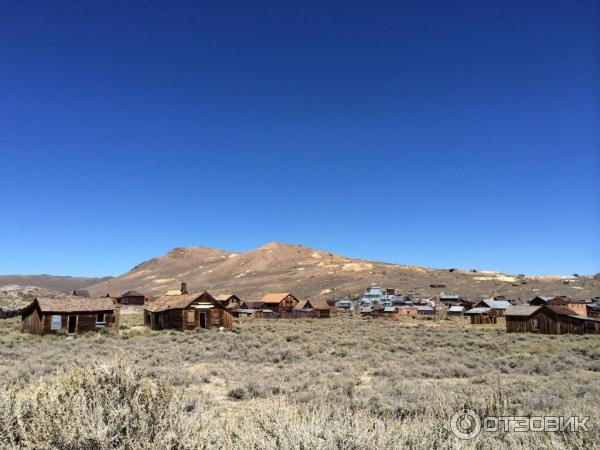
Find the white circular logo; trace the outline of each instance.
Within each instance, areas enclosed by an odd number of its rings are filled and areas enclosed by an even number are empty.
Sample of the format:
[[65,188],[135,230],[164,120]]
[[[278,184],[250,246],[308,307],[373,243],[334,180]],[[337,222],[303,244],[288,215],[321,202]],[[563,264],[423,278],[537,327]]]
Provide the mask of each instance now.
[[474,411],[470,409],[463,409],[456,412],[452,417],[450,421],[450,427],[455,436],[461,439],[468,440],[477,436],[481,429],[481,421],[479,415]]

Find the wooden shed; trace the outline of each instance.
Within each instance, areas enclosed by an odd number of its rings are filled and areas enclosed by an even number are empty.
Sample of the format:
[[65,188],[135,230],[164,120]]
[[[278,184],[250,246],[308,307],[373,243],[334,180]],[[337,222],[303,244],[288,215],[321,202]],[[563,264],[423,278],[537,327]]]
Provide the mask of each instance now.
[[21,327],[23,332],[40,335],[62,333],[71,334],[71,335],[105,328],[118,329],[119,323],[119,307],[114,305],[113,301],[109,298],[91,298],[74,297],[70,298],[36,298],[22,313],[22,320]]
[[264,295],[259,301],[263,303],[265,307],[270,309],[274,311],[279,314],[284,311],[291,311],[299,304],[299,300],[291,293],[273,293]]
[[496,324],[498,315],[490,315],[491,308],[485,307],[475,307],[465,312],[465,315],[469,316],[471,320],[471,324]]
[[465,308],[464,306],[454,305],[455,306],[450,306],[450,307],[446,313],[450,316],[458,317],[462,317],[463,316],[465,312]]
[[506,310],[504,315],[506,319],[506,332],[528,332],[546,334],[600,334],[600,319],[577,315],[574,311],[565,306],[541,305],[542,306],[530,305],[524,305],[520,306],[514,306]]
[[331,318],[331,308],[327,302],[323,300],[306,300],[306,301],[299,303],[296,308],[299,309],[308,309],[318,311],[318,317],[323,318]]
[[134,290],[130,290],[120,295],[118,299],[118,304],[129,305],[145,305],[145,295],[139,292]]
[[231,330],[233,326],[233,319],[231,313],[219,302],[207,292],[200,293],[173,295],[165,295],[150,303],[144,309],[144,324],[154,330],[170,329],[185,330],[194,330],[224,327]]

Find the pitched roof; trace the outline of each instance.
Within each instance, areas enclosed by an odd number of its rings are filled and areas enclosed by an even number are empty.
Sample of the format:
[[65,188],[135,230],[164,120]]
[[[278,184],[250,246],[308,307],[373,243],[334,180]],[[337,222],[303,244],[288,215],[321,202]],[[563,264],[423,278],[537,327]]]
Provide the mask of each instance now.
[[449,312],[463,312],[465,308],[463,307],[465,306],[452,306],[449,308]]
[[129,290],[131,291],[126,291],[125,293],[121,294],[120,298],[123,297],[145,297],[145,295],[139,292],[134,290]]
[[484,303],[488,308],[497,309],[506,309],[513,305],[509,301],[505,300],[496,300],[492,298],[488,299],[484,299],[481,303]]
[[190,305],[204,296],[209,296],[205,299],[212,302],[214,299],[207,291],[202,293],[198,293],[174,295],[163,295],[153,302],[148,304],[144,309],[151,312],[158,312],[175,309],[183,309],[189,307]]
[[311,307],[314,309],[321,310],[325,310],[330,309],[330,307],[328,303],[324,300],[316,300],[312,299],[314,300],[308,300],[304,302],[301,302],[303,308]]
[[383,312],[388,313],[392,313],[397,312],[398,308],[394,306],[388,306],[384,308]]
[[484,314],[488,313],[491,309],[492,308],[479,307],[477,308],[473,308],[465,312],[465,314]]
[[521,305],[516,306],[512,306],[508,308],[504,312],[504,316],[513,317],[529,317],[541,308],[541,306]]
[[214,298],[219,301],[226,301],[233,297],[238,297],[234,294],[220,294],[216,295],[213,295]]
[[245,309],[260,309],[264,307],[264,303],[260,301],[244,301],[241,306],[245,306]]
[[83,312],[90,312],[114,310],[115,306],[112,300],[106,297],[100,298],[91,298],[71,297],[67,298],[35,298],[40,309],[44,313],[53,312],[60,313]]
[[291,295],[293,294],[287,293],[268,293],[270,294],[265,294],[260,300],[261,302],[270,304],[282,302],[286,297]]

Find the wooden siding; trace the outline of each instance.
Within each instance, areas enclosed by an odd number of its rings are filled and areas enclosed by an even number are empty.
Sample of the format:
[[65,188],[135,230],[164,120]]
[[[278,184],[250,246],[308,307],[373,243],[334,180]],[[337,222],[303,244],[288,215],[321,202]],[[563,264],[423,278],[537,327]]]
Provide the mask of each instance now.
[[175,309],[157,312],[144,311],[144,324],[154,330],[173,329],[183,331],[188,330],[190,331],[202,329],[218,328],[233,329],[233,318],[230,312],[220,308],[199,309],[190,307],[183,309]]
[[[68,325],[69,317],[75,317],[76,323],[74,334],[93,331],[103,328],[117,329],[119,326],[119,311],[114,311],[75,313],[47,313],[43,314],[37,309],[33,309],[29,314],[23,317],[22,322],[22,331],[27,333],[41,335],[63,333],[68,332]],[[60,316],[61,319],[60,330],[51,330],[52,320],[52,316]],[[97,315],[100,313],[104,314],[104,326],[97,326]]]
[[570,317],[551,314],[545,310],[541,310],[529,317],[513,316],[506,317],[506,332],[528,332],[546,334],[600,334],[600,322],[590,321]]

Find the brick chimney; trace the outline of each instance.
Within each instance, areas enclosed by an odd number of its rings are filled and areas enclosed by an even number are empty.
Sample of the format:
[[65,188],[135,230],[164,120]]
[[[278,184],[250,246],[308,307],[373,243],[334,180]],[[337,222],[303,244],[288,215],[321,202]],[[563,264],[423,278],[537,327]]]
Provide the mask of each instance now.
[[186,294],[188,293],[187,288],[187,284],[186,282],[182,282],[181,285],[181,289],[180,289],[182,294]]

